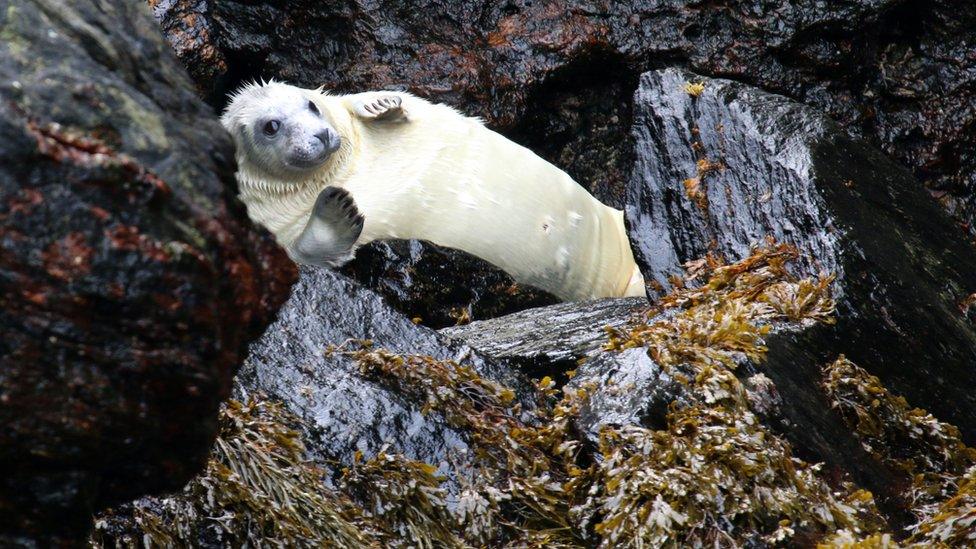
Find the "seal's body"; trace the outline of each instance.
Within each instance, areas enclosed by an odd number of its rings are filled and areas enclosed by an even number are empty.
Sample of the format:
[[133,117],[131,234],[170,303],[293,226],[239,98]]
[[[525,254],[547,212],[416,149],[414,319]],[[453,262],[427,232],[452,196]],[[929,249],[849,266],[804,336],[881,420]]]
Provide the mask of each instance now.
[[[520,282],[539,287],[567,300],[645,294],[643,280],[632,255],[621,212],[599,202],[561,170],[529,151],[447,106],[433,104],[405,93],[379,92],[339,96],[274,83],[247,87],[234,96],[223,121],[237,140],[241,196],[253,220],[267,227],[296,260],[312,263],[335,263],[350,256],[353,247],[378,239],[399,238],[420,239],[469,252],[500,267]],[[324,160],[308,169],[299,161],[276,164],[263,157],[268,145],[251,133],[268,134],[270,120],[282,128],[298,124],[313,129],[301,135],[314,135],[329,151]],[[363,229],[345,251],[327,242],[351,227],[354,234],[357,223]],[[316,148],[299,145],[273,146],[273,157]],[[299,111],[305,108],[325,122],[323,130]],[[340,190],[322,191],[328,187],[340,188],[351,195],[355,208]],[[332,132],[339,136],[339,143],[332,142]]]

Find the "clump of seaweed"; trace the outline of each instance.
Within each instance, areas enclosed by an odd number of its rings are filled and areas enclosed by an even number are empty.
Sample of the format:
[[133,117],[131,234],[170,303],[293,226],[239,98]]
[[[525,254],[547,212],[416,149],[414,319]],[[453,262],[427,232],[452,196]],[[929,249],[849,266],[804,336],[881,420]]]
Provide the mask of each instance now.
[[696,204],[703,213],[707,214],[709,206],[707,192],[706,177],[715,172],[723,170],[726,167],[720,162],[714,162],[706,158],[700,158],[696,163],[696,176],[684,180],[683,183],[687,196]]
[[437,468],[431,465],[406,458],[401,455],[389,454],[384,450],[365,462],[356,461],[354,465],[344,469],[341,490],[363,505],[363,514],[380,530],[374,539],[381,547],[458,548],[467,546],[454,533],[457,529],[457,520],[449,510],[446,501],[447,494],[442,485],[445,479],[437,474]]
[[[476,471],[471,472],[468,488],[462,494],[459,520],[472,544],[519,538],[526,545],[574,547],[580,539],[568,520],[571,493],[564,489],[563,483],[568,480],[555,460],[575,445],[564,438],[568,428],[565,405],[555,407],[551,414],[541,409],[534,422],[525,423],[521,405],[512,389],[482,378],[469,366],[425,356],[401,356],[382,349],[372,349],[367,343],[362,349],[346,352],[356,360],[363,375],[388,385],[422,405],[422,413],[438,412],[449,425],[467,434],[475,456]],[[551,380],[545,379],[539,383],[540,396],[552,398]],[[535,427],[535,422],[547,423],[547,427]],[[557,444],[564,444],[563,449],[553,448]]]
[[465,431],[472,437],[476,447],[485,451],[497,462],[520,459],[521,454],[511,452],[505,439],[510,429],[519,424],[518,417],[521,407],[513,390],[498,383],[480,377],[473,368],[450,361],[438,360],[428,356],[399,355],[384,349],[372,349],[369,342],[360,342],[363,348],[345,353],[357,361],[361,373],[366,377],[383,383],[421,405],[421,412],[426,414],[435,409],[442,414],[449,425]]
[[323,471],[307,461],[299,433],[287,426],[296,419],[286,412],[280,403],[254,399],[245,404],[231,400],[224,405],[220,415],[218,437],[204,472],[188,484],[181,493],[161,500],[148,498],[135,503],[131,519],[135,522],[127,529],[142,533],[140,537],[115,538],[105,522],[97,521],[93,541],[94,546],[128,546],[189,547],[202,545],[233,546],[316,546],[361,547],[375,546],[372,529],[361,521],[356,507],[347,499],[326,488]]
[[792,539],[800,532],[807,538],[845,527],[858,529],[876,520],[871,495],[857,490],[837,495],[818,477],[819,469],[792,457],[788,444],[762,429],[753,415],[712,407],[693,406],[670,415],[667,430],[654,431],[634,426],[602,432],[600,447],[604,461],[599,466],[605,492],[598,502],[604,518],[596,527],[602,547],[715,546],[737,546],[760,541],[772,545]]
[[[368,458],[356,453],[333,488],[328,488],[322,470],[305,460],[298,434],[285,426],[298,421],[273,402],[228,403],[222,414],[220,435],[206,471],[179,495],[136,508],[131,530],[157,546],[197,545],[204,534],[212,546],[303,545],[357,547],[680,547],[807,546],[873,548],[897,547],[868,492],[846,483],[828,484],[818,466],[795,458],[789,444],[763,427],[735,370],[746,358],[758,365],[765,356],[764,337],[775,323],[804,324],[832,321],[831,277],[795,280],[785,266],[799,255],[793,247],[771,243],[735,265],[706,260],[695,271],[709,280],[699,288],[683,288],[664,298],[644,319],[624,329],[610,330],[606,353],[640,347],[675,379],[687,386],[689,400],[671,408],[661,429],[632,425],[603,427],[596,445],[585,441],[575,426],[594,386],[558,389],[548,377],[538,382],[535,406],[525,408],[512,389],[481,377],[469,366],[425,356],[404,356],[361,342],[354,349],[330,348],[355,360],[362,375],[415,402],[423,413],[436,413],[467,438],[472,453],[452,468],[458,486],[451,492],[436,467],[409,459],[387,448]],[[887,393],[877,380],[842,359],[827,369],[825,383],[836,406],[875,454],[898,465],[915,480],[913,496],[922,510],[908,546],[970,545],[976,513],[976,471],[973,453],[959,442],[957,431]],[[97,545],[112,541],[96,534]]]
[[911,528],[910,543],[932,544],[937,543],[974,543],[976,539],[976,485],[973,481],[976,470],[976,451],[963,443],[957,428],[941,421],[923,410],[911,407],[903,397],[891,394],[877,378],[843,356],[824,368],[823,386],[835,409],[839,412],[866,450],[893,469],[903,473],[910,486],[905,496],[919,522]]
[[859,537],[846,530],[840,530],[817,544],[817,549],[907,549],[910,547],[913,549],[917,546],[911,545],[908,546],[899,544],[893,536],[889,533],[884,533],[874,534],[864,537]]
[[818,544],[818,549],[944,549],[976,546],[976,466],[968,470],[958,481],[959,488],[956,494],[939,505],[929,517],[912,528],[914,534],[906,540],[899,544],[891,533],[877,533],[864,537],[859,537],[846,530],[839,531]]
[[959,487],[955,495],[943,503],[924,521],[915,527],[915,533],[910,540],[931,546],[937,543],[950,547],[959,547],[976,546],[976,467],[970,467],[957,483]]
[[834,303],[830,295],[831,277],[825,276],[815,280],[795,280],[786,269],[786,264],[799,256],[797,250],[789,245],[782,244],[757,250],[747,259],[732,265],[716,267],[707,284],[697,288],[680,290],[662,299],[660,308],[648,314],[656,314],[666,309],[679,309],[680,314],[622,329],[610,329],[607,351],[645,346],[654,360],[663,366],[687,363],[703,365],[721,365],[734,369],[741,356],[758,363],[766,353],[761,339],[768,333],[772,322],[832,322]]
[[686,384],[697,403],[670,412],[665,430],[652,430],[635,426],[603,430],[600,437],[600,458],[593,473],[598,495],[588,504],[600,519],[595,528],[603,547],[682,546],[740,546],[752,543],[783,544],[795,539],[816,539],[843,528],[869,533],[884,523],[875,509],[872,494],[848,486],[836,492],[819,475],[819,469],[794,457],[788,443],[768,432],[751,410],[746,391],[733,372],[743,358],[758,363],[765,357],[764,338],[773,322],[809,323],[830,321],[835,307],[830,295],[830,276],[814,280],[794,280],[784,266],[798,256],[796,249],[786,245],[773,245],[756,251],[745,261],[715,268],[707,284],[699,288],[682,289],[665,298],[654,316],[669,308],[678,312],[620,330],[610,330],[609,350],[640,347],[676,379]]
[[686,82],[683,89],[687,94],[693,97],[698,97],[704,92],[705,88],[705,84],[702,82]]

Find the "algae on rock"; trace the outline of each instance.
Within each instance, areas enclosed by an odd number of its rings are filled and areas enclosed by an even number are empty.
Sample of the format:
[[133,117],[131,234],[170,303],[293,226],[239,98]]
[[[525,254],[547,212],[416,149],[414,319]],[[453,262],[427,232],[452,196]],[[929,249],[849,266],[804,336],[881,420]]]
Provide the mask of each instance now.
[[[307,540],[356,546],[501,547],[792,546],[822,543],[828,546],[895,547],[895,539],[869,492],[839,480],[794,455],[789,443],[766,428],[756,414],[746,386],[734,374],[741,357],[762,361],[764,335],[773,324],[829,322],[832,309],[829,278],[796,280],[785,267],[798,253],[791,247],[772,244],[733,266],[712,265],[708,282],[700,288],[678,290],[628,328],[610,331],[605,353],[642,350],[684,387],[683,400],[672,405],[662,425],[604,424],[595,445],[579,429],[580,414],[595,388],[593,384],[571,384],[559,391],[549,378],[537,382],[534,406],[529,407],[502,383],[482,378],[473,368],[448,360],[392,352],[360,342],[323,350],[353,358],[364,376],[443,418],[467,438],[469,457],[451,473],[463,485],[454,497],[435,466],[406,458],[389,446],[372,456],[352,455],[334,484],[306,460],[298,434],[286,426],[300,420],[272,402],[230,403],[223,411],[221,435],[206,472],[180,494],[165,500],[137,503],[128,541],[144,536],[166,543],[201,544],[198,532],[220,532],[201,541],[213,546],[229,546],[233,540]],[[973,452],[960,444],[954,429],[905,405],[847,362],[840,361],[828,370],[827,388],[843,414],[880,455],[912,462],[907,471],[926,474],[923,485],[945,487],[927,501],[923,521],[906,543],[953,543],[966,538],[974,516]],[[913,436],[916,454],[893,454],[884,441]],[[110,536],[112,518],[101,519],[98,544],[123,539]],[[871,414],[886,418],[880,431]]]

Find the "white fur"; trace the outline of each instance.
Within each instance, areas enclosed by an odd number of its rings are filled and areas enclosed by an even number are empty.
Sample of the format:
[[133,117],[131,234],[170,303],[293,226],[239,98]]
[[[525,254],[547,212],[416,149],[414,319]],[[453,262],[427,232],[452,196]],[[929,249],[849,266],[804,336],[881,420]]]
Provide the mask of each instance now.
[[[304,228],[317,195],[327,185],[347,189],[366,221],[357,246],[379,239],[398,238],[420,239],[469,252],[502,268],[520,282],[539,287],[567,300],[630,295],[646,296],[643,280],[633,258],[620,211],[599,202],[562,171],[531,152],[483,126],[479,120],[464,116],[448,106],[433,104],[405,93],[375,92],[335,97],[315,90],[302,90],[276,82],[247,87],[234,97],[223,121],[238,141],[240,195],[252,219],[268,228],[285,248],[291,246]],[[272,107],[281,95],[297,91],[314,102],[342,137],[342,146],[321,168],[304,178],[265,173],[251,162],[237,132],[253,117]],[[363,105],[381,96],[399,95],[407,119],[394,121],[372,120],[361,115]]]

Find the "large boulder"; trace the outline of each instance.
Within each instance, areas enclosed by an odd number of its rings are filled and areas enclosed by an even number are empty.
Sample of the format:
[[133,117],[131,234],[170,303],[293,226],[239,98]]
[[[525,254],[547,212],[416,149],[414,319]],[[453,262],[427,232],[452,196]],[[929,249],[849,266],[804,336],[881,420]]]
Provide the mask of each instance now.
[[[796,275],[808,276],[832,272],[837,324],[776,333],[767,338],[768,360],[761,370],[773,380],[783,398],[790,437],[809,455],[848,470],[867,467],[845,448],[845,429],[818,388],[821,367],[844,353],[910,401],[959,426],[966,441],[976,441],[976,327],[965,313],[976,285],[976,249],[907,171],[861,140],[855,139],[819,111],[734,81],[710,79],[676,69],[643,74],[636,96],[635,136],[638,160],[630,189],[631,237],[645,277],[667,288],[670,275],[681,273],[681,263],[710,254],[730,261],[741,259],[768,236],[796,246],[808,260],[794,265]],[[687,83],[701,83],[703,88],[688,87]]]
[[300,279],[276,320],[253,346],[238,376],[235,390],[238,397],[260,396],[281,402],[301,420],[304,441],[318,461],[331,468],[336,463],[348,465],[357,452],[369,459],[383,449],[441,467],[442,472],[449,472],[450,459],[462,459],[468,447],[464,434],[449,425],[440,414],[423,412],[425,403],[365,374],[348,351],[356,351],[368,340],[370,347],[402,355],[417,355],[456,362],[473,368],[479,375],[512,388],[525,397],[531,389],[519,374],[505,364],[423,326],[419,326],[390,307],[380,295],[329,269],[303,268]]
[[285,297],[296,272],[265,233],[253,230],[233,198],[233,147],[209,108],[196,98],[192,86],[143,4],[85,1],[69,2],[0,0],[0,296],[0,533],[0,545],[37,543],[41,547],[83,539],[96,509],[148,493],[178,488],[200,469],[214,437],[218,403],[227,395],[248,341],[261,331]]

